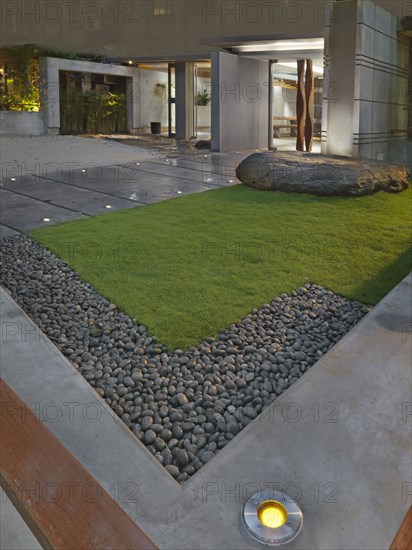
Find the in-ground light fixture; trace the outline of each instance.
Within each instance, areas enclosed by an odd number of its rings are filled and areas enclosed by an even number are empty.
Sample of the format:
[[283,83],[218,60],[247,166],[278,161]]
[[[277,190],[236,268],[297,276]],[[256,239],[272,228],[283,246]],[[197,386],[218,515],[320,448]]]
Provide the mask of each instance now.
[[262,544],[270,546],[277,546],[292,541],[298,534],[302,528],[303,518],[301,509],[295,501],[284,493],[268,489],[254,494],[246,502],[242,511],[242,522],[245,529],[249,536]]
[[49,222],[52,220],[50,218],[46,217],[41,220],[44,222]]

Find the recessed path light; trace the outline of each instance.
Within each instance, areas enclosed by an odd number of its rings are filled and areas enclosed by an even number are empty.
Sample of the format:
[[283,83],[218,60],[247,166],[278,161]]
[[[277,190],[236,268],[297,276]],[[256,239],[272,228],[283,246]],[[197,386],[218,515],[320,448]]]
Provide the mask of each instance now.
[[50,222],[51,220],[52,219],[45,217],[47,218],[43,218],[42,221],[45,222]]
[[107,209],[111,209],[112,207],[113,206],[109,204],[104,207]]
[[242,519],[243,525],[247,533],[254,539],[262,544],[270,546],[275,546],[289,542],[297,536],[302,527],[303,519],[301,510],[297,503],[286,494],[278,491],[269,490],[257,492],[247,500],[242,511]]

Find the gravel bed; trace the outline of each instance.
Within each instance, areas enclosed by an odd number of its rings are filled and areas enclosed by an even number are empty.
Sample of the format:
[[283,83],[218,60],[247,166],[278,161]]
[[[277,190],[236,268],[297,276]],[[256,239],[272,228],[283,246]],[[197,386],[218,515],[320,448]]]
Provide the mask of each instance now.
[[80,280],[76,273],[53,254],[26,236],[15,236],[2,241],[1,281],[22,308],[78,370],[101,397],[179,482],[184,482],[207,462],[278,396],[291,385],[355,325],[369,311],[364,305],[343,298],[317,285],[307,284],[288,295],[284,294],[258,309],[254,309],[241,322],[232,325],[215,339],[209,338],[187,350],[170,350],[148,335],[147,329],[94,291],[92,287]]

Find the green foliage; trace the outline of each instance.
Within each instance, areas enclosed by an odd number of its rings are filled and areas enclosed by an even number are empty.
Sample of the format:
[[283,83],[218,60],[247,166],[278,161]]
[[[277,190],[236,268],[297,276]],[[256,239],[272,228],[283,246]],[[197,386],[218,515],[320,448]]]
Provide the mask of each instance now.
[[405,31],[412,30],[412,16],[405,16],[401,19],[400,23],[402,27]]
[[202,92],[198,92],[196,96],[196,105],[199,106],[207,106],[211,100],[211,98],[206,89]]
[[86,60],[99,62],[103,60],[102,55],[82,53],[73,53],[54,50],[37,47],[33,45],[22,45],[20,46],[6,47],[0,48],[0,57],[4,62],[5,70],[5,86],[2,87],[0,99],[0,110],[35,111],[40,111],[40,81],[39,58],[43,56],[71,59]]
[[[412,188],[400,194],[379,193],[362,198],[342,197],[320,197],[255,190],[239,185],[188,196],[130,210],[121,211],[35,230],[32,235],[74,267],[83,279],[91,283],[98,291],[149,328],[150,333],[172,348],[188,346],[216,333],[242,318],[253,308],[270,301],[283,292],[289,292],[308,281],[320,284],[342,295],[370,304],[375,304],[411,270],[411,210]],[[90,255],[90,242],[101,253]]]
[[39,68],[38,59],[33,54],[32,49],[24,46],[20,46],[13,48],[1,48],[0,55],[6,61],[5,68],[5,79],[7,90],[2,89],[0,108],[2,110],[35,111],[39,111],[40,107]]
[[69,90],[60,92],[61,122],[61,132],[67,134],[90,133],[119,133],[127,131],[126,108],[126,95],[107,92],[98,92],[92,91],[85,94],[77,90]]

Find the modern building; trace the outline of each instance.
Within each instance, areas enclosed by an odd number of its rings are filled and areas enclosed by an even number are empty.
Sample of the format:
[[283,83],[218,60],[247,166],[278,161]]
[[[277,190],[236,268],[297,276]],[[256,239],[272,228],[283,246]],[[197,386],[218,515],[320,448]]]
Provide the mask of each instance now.
[[[9,46],[27,43],[72,52],[90,51],[104,55],[105,64],[49,58],[41,60],[42,110],[36,114],[41,123],[38,132],[55,133],[61,131],[60,92],[63,73],[80,72],[88,74],[95,89],[110,90],[118,77],[126,79],[124,86],[127,96],[127,132],[151,132],[151,123],[157,123],[157,130],[179,138],[211,138],[212,151],[224,151],[268,148],[295,149],[300,132],[306,132],[312,152],[412,163],[412,106],[411,84],[412,2],[396,0],[247,1],[158,0],[127,2],[86,2],[1,2],[3,44]],[[14,123],[8,121],[7,131],[11,131]]]

